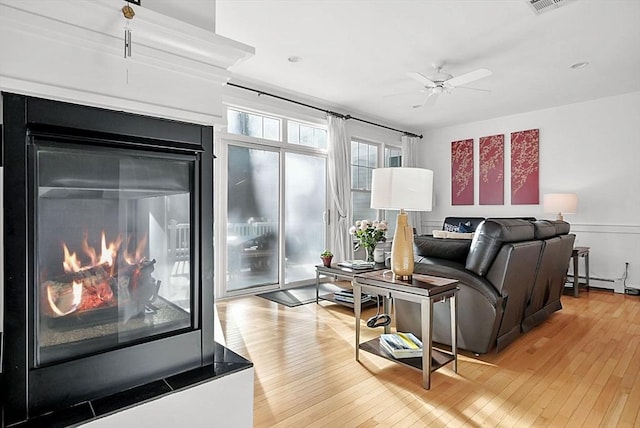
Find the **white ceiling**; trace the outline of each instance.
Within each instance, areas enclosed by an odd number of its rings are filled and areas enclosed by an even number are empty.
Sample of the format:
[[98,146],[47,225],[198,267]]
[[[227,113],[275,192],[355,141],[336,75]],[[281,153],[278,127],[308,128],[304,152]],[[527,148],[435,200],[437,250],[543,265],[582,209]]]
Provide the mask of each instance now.
[[[524,0],[216,0],[216,33],[256,47],[256,56],[231,68],[234,83],[250,84],[263,90],[272,88],[285,94],[309,97],[325,101],[339,112],[372,119],[410,131],[420,133],[430,128],[482,120],[640,90],[640,0],[575,0],[537,16]],[[444,63],[444,71],[455,76],[481,68],[489,68],[494,74],[466,86],[488,89],[489,93],[456,88],[452,93],[440,95],[434,104],[418,109],[412,107],[425,99],[421,84],[406,75],[412,71],[430,74],[434,63]],[[590,62],[587,68],[571,69],[569,65],[584,61]],[[296,63],[288,62],[289,56],[300,56],[302,60]]]

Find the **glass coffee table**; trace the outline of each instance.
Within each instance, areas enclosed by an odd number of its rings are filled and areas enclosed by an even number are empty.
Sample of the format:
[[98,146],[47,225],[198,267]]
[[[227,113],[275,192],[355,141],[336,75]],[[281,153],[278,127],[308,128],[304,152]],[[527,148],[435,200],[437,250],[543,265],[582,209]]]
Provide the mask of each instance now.
[[[320,293],[320,276],[327,276],[349,281],[353,280],[354,275],[358,274],[387,269],[383,264],[376,264],[373,268],[367,269],[355,269],[334,264],[328,267],[321,264],[315,266],[316,270],[316,304],[321,300],[325,300],[354,309],[354,303],[336,299],[336,293],[332,292]],[[365,307],[376,304],[376,300],[373,299],[362,303],[362,307]]]

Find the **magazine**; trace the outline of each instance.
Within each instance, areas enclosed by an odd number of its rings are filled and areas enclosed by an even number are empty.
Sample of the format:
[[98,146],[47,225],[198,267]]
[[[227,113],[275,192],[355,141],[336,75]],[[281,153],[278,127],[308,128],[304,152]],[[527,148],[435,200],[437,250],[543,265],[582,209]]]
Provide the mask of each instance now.
[[[350,303],[354,303],[354,298],[352,290],[341,290],[334,292],[334,299],[340,301]],[[361,302],[364,303],[370,301],[372,298],[372,296],[367,294],[361,294]]]
[[406,333],[398,332],[396,333],[382,334],[379,339],[380,343],[380,347],[395,358],[407,358],[422,357],[423,349],[422,343],[416,336],[411,333]]
[[371,269],[375,266],[375,262],[368,262],[364,260],[345,260],[347,261],[339,262],[338,264],[339,266],[348,267],[354,269]]

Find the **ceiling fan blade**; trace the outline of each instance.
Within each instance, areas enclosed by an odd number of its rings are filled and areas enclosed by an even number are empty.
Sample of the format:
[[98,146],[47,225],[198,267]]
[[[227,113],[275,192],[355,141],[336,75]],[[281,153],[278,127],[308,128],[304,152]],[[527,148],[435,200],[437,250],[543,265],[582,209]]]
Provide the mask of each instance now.
[[439,94],[431,91],[430,90],[427,96],[422,103],[418,104],[412,106],[412,108],[416,109],[424,107],[427,105],[433,105],[436,101],[438,97]]
[[459,86],[455,88],[458,89],[463,89],[476,91],[487,92],[492,92],[491,90],[479,88],[475,88],[460,86]]
[[445,84],[451,87],[457,87],[492,75],[491,71],[487,69],[479,69],[474,71],[452,78],[446,81]]
[[427,91],[429,89],[424,88],[420,88],[422,89],[416,90],[398,92],[383,94],[382,97],[385,98],[403,96],[411,94],[419,93],[423,93]]
[[427,77],[420,73],[416,72],[408,72],[407,75],[427,87],[435,87],[436,83],[429,79]]

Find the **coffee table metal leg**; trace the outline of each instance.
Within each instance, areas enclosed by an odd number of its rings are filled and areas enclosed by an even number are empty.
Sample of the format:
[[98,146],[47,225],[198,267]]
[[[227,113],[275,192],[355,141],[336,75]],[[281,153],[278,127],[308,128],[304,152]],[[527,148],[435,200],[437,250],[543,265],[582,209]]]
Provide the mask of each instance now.
[[589,263],[589,253],[587,252],[584,257],[585,265],[585,282],[586,290],[589,291],[590,283]]
[[352,285],[354,300],[354,307],[355,329],[355,357],[356,361],[359,361],[359,354],[360,332],[360,326],[361,322],[360,318],[361,314],[361,286],[354,281],[352,281]]
[[317,269],[316,271],[316,304],[320,303],[319,302],[319,273]]
[[433,307],[433,303],[431,299],[421,299],[421,331],[423,346],[422,366],[423,382],[423,388],[430,389],[431,366],[432,358],[432,331],[431,331]]
[[573,282],[573,287],[574,297],[578,297],[579,295],[579,267],[578,269],[579,261],[579,257],[574,255],[573,260],[573,269],[574,273]]
[[[383,313],[388,315],[391,316],[391,312],[390,310],[391,304],[391,299],[392,298],[387,295],[386,294],[383,298]],[[387,334],[391,333],[391,326],[389,325],[385,325],[383,329],[384,333]],[[376,298],[379,299],[382,297],[378,295]]]
[[453,369],[457,374],[457,361],[458,363],[457,354],[457,302],[455,292],[449,299],[450,304],[451,322],[451,339],[452,353],[454,358],[453,363]]

